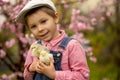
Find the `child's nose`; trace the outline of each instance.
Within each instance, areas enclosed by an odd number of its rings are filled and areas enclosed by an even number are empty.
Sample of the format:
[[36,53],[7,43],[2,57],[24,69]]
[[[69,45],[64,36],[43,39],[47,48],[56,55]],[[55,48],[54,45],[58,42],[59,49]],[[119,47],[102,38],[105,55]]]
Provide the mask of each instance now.
[[44,29],[40,26],[38,26],[38,31],[42,31]]

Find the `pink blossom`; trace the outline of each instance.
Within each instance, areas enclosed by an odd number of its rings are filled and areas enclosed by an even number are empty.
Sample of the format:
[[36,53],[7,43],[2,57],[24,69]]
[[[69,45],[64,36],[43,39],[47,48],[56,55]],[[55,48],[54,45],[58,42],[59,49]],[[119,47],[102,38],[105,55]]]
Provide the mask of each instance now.
[[80,10],[78,9],[73,9],[72,12],[72,16],[76,18],[79,16],[80,12]]
[[112,14],[111,12],[107,11],[106,14],[106,16],[110,17]]
[[111,1],[113,0],[102,0],[104,5],[108,6],[112,6],[113,5],[113,1],[115,0]]
[[78,31],[82,31],[86,29],[87,27],[85,23],[79,22],[78,22],[76,27],[78,27]]
[[75,34],[71,37],[77,40],[83,45],[90,43],[89,42],[89,40],[83,38],[84,34],[82,33],[77,33]]
[[88,40],[84,38],[83,38],[79,40],[81,44],[83,44],[84,45],[89,43],[89,40]]
[[94,29],[92,26],[88,25],[87,24],[86,30],[93,31]]
[[24,5],[18,5],[14,8],[13,9],[14,13],[11,13],[11,18],[14,19],[22,8],[23,8]]
[[101,16],[99,21],[102,22],[105,20],[105,17],[102,16],[102,18]]
[[63,4],[64,8],[68,8],[69,7],[68,3],[64,0],[62,0],[61,3]]
[[87,47],[85,51],[87,52],[91,52],[92,51],[92,47]]
[[90,42],[91,41],[87,39],[83,39],[83,43],[85,44],[89,44]]
[[72,37],[76,39],[79,38],[83,38],[84,34],[82,33],[77,33],[72,36]]
[[103,6],[102,8],[97,8],[97,10],[93,10],[89,13],[91,18],[96,18],[96,19],[100,16],[105,12],[106,12],[106,10]]
[[18,72],[16,73],[19,77],[23,77],[23,73],[22,72]]
[[96,17],[100,14],[96,11],[92,10],[89,14],[91,18]]
[[5,23],[4,21],[1,27],[1,29],[8,28],[9,28],[9,22],[5,21]]
[[8,76],[5,74],[4,73],[1,77],[3,77],[1,78],[6,80]]
[[69,29],[74,30],[72,31],[78,32],[78,28],[76,23],[72,23],[69,25]]
[[73,22],[69,25],[69,29],[71,29],[76,32],[82,31],[87,29],[87,27],[85,23],[79,22],[75,21],[77,22]]
[[68,8],[70,6],[68,4],[64,4],[64,8]]
[[97,23],[97,22],[96,18],[92,18],[91,20],[91,24],[94,25],[98,24]]
[[35,43],[35,39],[33,35],[33,34],[28,35],[27,33],[25,36],[25,37],[27,40],[27,42],[31,45],[34,41]]
[[69,26],[69,29],[71,29],[75,32],[83,31],[84,30],[88,29],[89,28],[92,29],[88,26],[89,27],[87,28],[87,24],[84,22],[79,21],[80,19],[80,10],[74,9],[73,8],[72,13],[71,22]]
[[24,44],[28,43],[27,42],[27,39],[25,37],[21,36],[19,36],[20,41]]
[[84,22],[84,23],[89,21],[87,17],[80,15],[79,14],[78,19],[79,21]]
[[77,33],[75,34],[71,37],[77,40],[81,43],[83,44],[82,40],[83,42],[83,38],[84,34],[82,33]]
[[20,23],[16,23],[15,26],[16,26],[16,30],[17,34],[20,34],[23,27],[24,26]]
[[10,32],[11,30],[14,34],[16,32],[16,28],[15,24],[10,24],[10,23],[6,21],[4,22],[3,23],[1,27],[2,29],[7,28],[5,29],[10,29]]
[[93,56],[93,52],[92,51],[90,52],[86,52],[86,55],[90,57]]
[[92,56],[90,58],[91,61],[96,63],[97,61],[96,57]]
[[26,59],[28,51],[27,49],[23,54],[24,58]]
[[10,40],[5,42],[6,47],[9,48],[13,46],[16,42],[17,41],[13,38]]
[[11,2],[8,0],[1,0],[4,2]]
[[0,0],[0,6],[4,5],[4,2]]
[[86,1],[88,0],[79,0],[77,1],[82,2]]
[[27,40],[24,36],[24,34],[19,32],[18,34],[17,32],[17,35],[20,41],[24,44],[28,43],[27,42]]
[[[15,18],[18,13],[28,1],[29,0],[25,0],[21,1],[21,4],[16,4],[19,2],[15,0],[16,1],[4,0],[4,4],[5,3],[3,7],[4,11],[8,13],[9,17],[9,18],[14,19],[15,19]],[[13,14],[13,12],[14,12],[14,13]]]
[[16,32],[16,28],[14,24],[10,24],[12,25],[9,25],[10,30],[15,33]]
[[8,80],[14,80],[12,79],[16,78],[16,73],[12,73],[12,74],[8,76]]
[[6,52],[2,49],[0,49],[0,58],[4,58],[6,56]]

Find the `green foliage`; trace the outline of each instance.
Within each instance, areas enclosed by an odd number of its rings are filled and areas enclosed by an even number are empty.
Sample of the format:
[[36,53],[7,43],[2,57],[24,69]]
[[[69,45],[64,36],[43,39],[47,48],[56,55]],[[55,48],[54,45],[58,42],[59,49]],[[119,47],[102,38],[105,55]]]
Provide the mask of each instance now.
[[19,50],[18,44],[14,44],[12,47],[8,48],[7,47],[5,44],[6,41],[8,41],[13,38],[16,39],[17,38],[16,35],[9,30],[4,28],[4,30],[3,28],[0,32],[0,43],[2,43],[4,47],[3,47],[7,54],[12,60],[14,63],[20,62],[19,61],[19,55],[18,52],[19,54],[18,50]]
[[10,31],[10,30],[3,28],[5,29],[0,30],[0,42],[2,43],[9,40],[10,39],[16,36],[15,35],[15,34]]
[[10,56],[12,60],[14,63],[18,63],[20,59],[19,54],[19,48],[17,43],[16,45],[14,45],[10,48],[7,50],[8,56]]
[[105,80],[103,79],[108,80],[118,80],[116,79],[117,75],[117,67],[112,63],[107,64],[107,62],[105,65],[97,63],[94,63],[90,61],[88,61],[88,65],[89,65],[91,71],[90,76],[90,80]]
[[68,30],[67,28],[66,33],[69,35],[67,36],[72,36],[74,34],[73,30]]

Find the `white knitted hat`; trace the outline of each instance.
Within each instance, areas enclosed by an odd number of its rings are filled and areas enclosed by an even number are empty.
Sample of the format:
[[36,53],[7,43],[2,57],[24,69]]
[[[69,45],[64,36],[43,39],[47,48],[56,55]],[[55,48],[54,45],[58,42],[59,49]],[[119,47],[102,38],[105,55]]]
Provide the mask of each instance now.
[[18,14],[16,18],[16,21],[21,23],[25,24],[25,19],[24,19],[26,14],[31,10],[34,8],[42,6],[46,6],[52,9],[52,10],[56,11],[56,8],[54,4],[51,0],[30,0],[23,8]]

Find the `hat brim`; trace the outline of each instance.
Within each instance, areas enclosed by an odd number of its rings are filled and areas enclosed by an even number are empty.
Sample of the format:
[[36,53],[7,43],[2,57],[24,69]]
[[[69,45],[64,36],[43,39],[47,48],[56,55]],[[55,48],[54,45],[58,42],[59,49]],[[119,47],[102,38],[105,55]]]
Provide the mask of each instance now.
[[19,14],[16,18],[16,20],[15,18],[16,22],[19,22],[23,24],[26,24],[25,19],[26,14],[33,9],[39,7],[45,6],[50,8],[51,9],[52,9],[49,5],[45,4],[38,4],[34,6],[31,6],[31,7],[21,10]]

